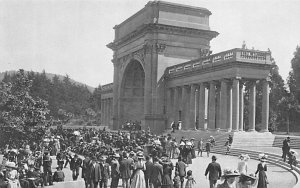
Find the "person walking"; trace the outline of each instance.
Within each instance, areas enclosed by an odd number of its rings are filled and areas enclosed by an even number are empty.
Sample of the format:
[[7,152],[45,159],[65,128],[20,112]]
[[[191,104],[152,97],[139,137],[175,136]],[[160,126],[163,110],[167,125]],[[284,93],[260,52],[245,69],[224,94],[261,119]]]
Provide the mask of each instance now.
[[134,168],[134,175],[132,179],[131,188],[146,188],[146,184],[145,180],[144,171],[146,170],[146,166],[144,161],[143,160],[144,157],[142,152],[139,152],[137,155],[138,160],[134,165],[133,170]]
[[102,177],[101,172],[101,168],[99,164],[97,163],[97,159],[94,155],[92,158],[92,162],[90,168],[90,188],[97,188],[99,183],[100,182]]
[[153,161],[154,163],[152,169],[151,167],[150,180],[150,187],[157,188],[161,188],[162,182],[163,167],[160,163],[159,165],[159,159],[156,157],[154,157]]
[[209,182],[210,188],[215,188],[217,181],[218,180],[219,180],[222,174],[221,168],[220,164],[216,162],[217,158],[217,157],[213,155],[212,157],[212,161],[207,167],[205,172],[205,176],[207,176],[209,172]]
[[72,158],[70,164],[70,168],[72,172],[72,177],[74,181],[77,180],[77,179],[79,175],[79,169],[82,165],[82,161],[78,156],[76,153],[74,156],[74,158]]
[[120,175],[120,165],[118,160],[120,157],[120,156],[117,152],[113,157],[111,163],[111,188],[117,188],[118,186]]
[[286,157],[288,154],[290,150],[290,137],[288,137],[283,141],[282,152],[283,152],[282,157],[284,162],[286,162]]
[[146,156],[146,160],[145,167],[146,165],[145,176],[146,188],[149,188],[149,182],[151,169],[153,166],[153,162],[151,162],[150,157],[151,156]]
[[122,179],[122,184],[123,188],[129,188],[130,186],[130,180],[132,173],[131,171],[132,167],[133,163],[132,165],[133,160],[132,159],[128,159],[128,157],[126,152],[124,152],[123,155],[123,159],[120,164],[120,175]]
[[110,179],[110,167],[108,163],[106,163],[106,161],[107,157],[103,155],[100,158],[101,175],[100,186],[100,188],[107,188],[107,184],[109,179]]
[[181,182],[181,188],[183,188],[184,184],[184,179],[186,175],[186,164],[182,161],[182,157],[180,157],[182,156],[178,157],[178,162],[176,164],[176,170],[174,170],[179,172],[179,174]]
[[85,188],[88,188],[90,184],[90,170],[91,160],[88,156],[86,157],[85,158],[82,163],[82,178],[84,179],[85,183]]
[[44,179],[44,184],[46,187],[49,183],[49,185],[53,185],[52,178],[52,171],[51,167],[52,165],[52,160],[48,151],[46,151],[44,152],[43,163]]
[[260,158],[260,162],[257,167],[257,169],[255,173],[255,177],[257,173],[258,175],[258,183],[257,188],[267,188],[267,184],[269,183],[268,180],[266,173],[267,169],[266,161],[267,157],[268,156],[264,154],[260,154],[259,157]]
[[203,146],[203,140],[201,137],[200,140],[199,139],[197,147],[198,149],[198,157],[200,152],[201,155],[200,155],[202,158]]

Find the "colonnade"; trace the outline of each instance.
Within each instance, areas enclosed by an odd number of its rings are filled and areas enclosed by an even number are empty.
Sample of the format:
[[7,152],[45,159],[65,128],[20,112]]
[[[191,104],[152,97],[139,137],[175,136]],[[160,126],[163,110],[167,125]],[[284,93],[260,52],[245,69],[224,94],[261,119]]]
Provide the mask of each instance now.
[[[248,131],[255,131],[256,87],[257,80],[249,80],[245,81],[240,78],[235,78],[231,79],[226,79],[207,82],[196,83],[168,88],[167,91],[167,112],[169,123],[169,126],[172,121],[176,122],[181,121],[182,123],[182,129],[188,129],[215,130],[236,131],[244,131],[244,104],[245,82],[249,83],[249,118],[249,127]],[[266,132],[268,131],[269,110],[269,82],[265,79],[263,80],[259,80],[263,82],[262,118],[262,127],[261,131]]]
[[103,98],[105,99],[101,99],[101,125],[105,126],[109,126],[111,123],[111,122],[113,115],[113,98]]

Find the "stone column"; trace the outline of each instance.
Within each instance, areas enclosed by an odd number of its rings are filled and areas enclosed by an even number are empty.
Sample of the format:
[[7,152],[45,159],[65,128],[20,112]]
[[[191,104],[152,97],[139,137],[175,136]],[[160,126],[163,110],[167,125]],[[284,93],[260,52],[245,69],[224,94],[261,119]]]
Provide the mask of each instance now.
[[208,121],[208,128],[211,129],[215,129],[215,117],[216,113],[215,110],[216,105],[215,100],[216,102],[216,95],[215,97],[216,92],[215,83],[213,80],[211,83],[210,81],[209,96],[209,103],[208,107],[209,105]]
[[182,124],[182,129],[186,130],[189,126],[189,99],[188,95],[189,96],[188,86],[183,86],[182,89],[182,114],[183,116],[182,121],[183,119]]
[[149,118],[152,114],[152,74],[151,76],[152,68],[152,50],[151,45],[146,45],[145,47],[146,51],[144,59],[145,63],[144,69],[145,73],[145,77],[144,94],[144,119],[144,129],[146,129],[147,131],[148,127],[149,127],[151,131],[155,131],[152,125],[151,119],[150,121]]
[[207,126],[205,124],[205,87],[204,83],[200,83],[199,92],[199,112],[198,119],[199,125],[199,129],[206,130],[207,128]]
[[195,113],[196,125],[195,123],[196,129],[199,129],[199,99],[200,99],[199,95],[200,97],[199,92],[199,85],[196,85],[196,89],[195,100],[196,109],[194,110],[196,110]]
[[189,128],[190,129],[194,130],[195,128],[195,99],[196,85],[194,84],[191,85],[190,95],[190,99],[189,106],[190,106],[189,117],[190,118],[189,123],[190,123]]
[[262,96],[263,94],[262,105],[262,127],[261,131],[264,132],[268,132],[269,115],[269,94],[270,92],[268,80],[263,80],[263,91]]
[[239,131],[244,131],[244,86],[242,83],[240,86],[240,96],[239,94],[240,99],[239,103],[240,105],[239,110],[240,108],[239,124]]
[[239,127],[239,96],[239,79],[235,79],[233,80],[232,93],[232,130],[234,131],[238,131]]
[[221,119],[220,119],[222,111],[221,113],[220,108],[220,102],[221,92],[219,82],[216,86],[216,110],[215,108],[216,115],[215,120],[216,118],[216,122],[215,126],[216,130],[220,130]]
[[228,103],[227,105],[228,91],[228,85],[226,80],[222,80],[221,82],[220,101],[220,105],[219,112],[220,116],[219,121],[219,128],[223,130],[226,130],[227,118],[228,114],[227,113],[228,108],[227,110]]
[[118,92],[119,86],[119,70],[118,61],[115,59],[113,59],[114,70],[113,83],[113,129],[116,130],[118,129],[120,125],[119,118],[119,111],[118,113],[119,107],[119,90]]
[[227,93],[227,124],[226,128],[227,126],[227,131],[229,131],[229,133],[232,129],[232,86],[230,86],[232,85],[228,86]]
[[256,106],[256,82],[252,82],[254,83],[251,83],[250,87],[250,91],[249,98],[250,96],[249,105],[249,131],[255,131],[255,122]]
[[178,102],[179,98],[179,88],[177,87],[174,88],[174,92],[173,107],[173,115],[176,126],[179,120],[179,114],[178,116],[179,112],[178,114],[179,110],[179,100]]
[[109,117],[109,111],[108,113],[109,109],[108,100],[107,98],[105,101],[105,116],[106,126],[110,125],[109,124],[108,122],[110,121],[108,121]]
[[105,100],[101,99],[101,124],[103,127],[104,123],[104,101]]
[[173,109],[172,102],[173,104],[172,95],[172,89],[174,88],[168,88],[167,91],[167,99],[166,97],[167,105],[167,114],[168,118],[167,127],[165,128],[170,129],[171,127],[171,122],[174,121],[173,116]]

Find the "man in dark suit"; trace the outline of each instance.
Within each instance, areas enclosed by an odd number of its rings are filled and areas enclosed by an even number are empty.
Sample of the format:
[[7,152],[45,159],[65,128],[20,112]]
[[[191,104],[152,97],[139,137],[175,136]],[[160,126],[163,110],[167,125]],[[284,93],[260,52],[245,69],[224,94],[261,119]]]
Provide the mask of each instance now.
[[52,158],[51,160],[50,155],[48,151],[45,151],[44,153],[43,162],[44,178],[44,185],[48,186],[46,185],[50,184],[48,185],[53,185],[52,178],[52,168],[51,170],[52,163]]
[[120,176],[121,174],[123,188],[129,188],[130,186],[130,179],[132,174],[131,169],[132,169],[133,161],[132,159],[128,159],[127,155],[128,154],[124,152],[123,155],[123,159],[120,164]]
[[101,166],[97,163],[96,159],[97,160],[95,156],[93,157],[92,158],[92,162],[90,168],[90,188],[97,188],[99,183],[100,182],[102,177],[101,172]]
[[218,179],[220,179],[220,178],[222,174],[220,164],[215,161],[217,160],[216,156],[213,155],[212,158],[212,162],[210,163],[209,164],[205,172],[205,175],[206,177],[209,172],[209,178],[210,188],[214,188]]
[[82,164],[82,160],[79,158],[77,154],[75,154],[74,158],[71,159],[70,168],[72,170],[72,174],[73,180],[77,180],[77,179],[79,175],[79,168],[80,168]]
[[146,156],[146,164],[145,162],[146,169],[144,175],[145,173],[145,176],[146,188],[149,188],[149,181],[150,177],[151,169],[153,166],[153,164],[150,160],[150,156]]
[[101,172],[102,178],[100,182],[100,188],[107,188],[107,183],[110,178],[110,167],[108,163],[106,161],[107,157],[105,156],[101,156],[100,160]]
[[178,158],[178,162],[176,164],[176,171],[178,171],[180,178],[181,184],[181,188],[183,188],[184,184],[184,179],[186,175],[186,164],[182,161],[182,157],[180,155]]
[[90,183],[90,169],[91,161],[89,157],[88,156],[83,160],[82,167],[82,178],[84,179],[85,183],[85,187],[88,188]]
[[282,149],[283,153],[282,157],[284,162],[286,161],[286,157],[290,150],[290,137],[287,137],[283,142],[283,144]]
[[150,178],[149,183],[150,181],[150,187],[156,188],[160,188],[162,184],[162,177],[163,171],[163,167],[160,163],[159,165],[159,160],[156,156],[155,158],[154,156],[153,161],[154,162],[152,167],[151,170],[150,174]]

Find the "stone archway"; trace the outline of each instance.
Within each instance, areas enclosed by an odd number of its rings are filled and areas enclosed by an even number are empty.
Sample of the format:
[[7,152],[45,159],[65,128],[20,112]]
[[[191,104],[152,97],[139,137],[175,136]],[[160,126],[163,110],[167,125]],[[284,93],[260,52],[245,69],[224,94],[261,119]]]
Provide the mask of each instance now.
[[120,90],[120,112],[121,116],[120,119],[120,123],[122,124],[129,120],[134,121],[142,121],[144,118],[144,96],[145,76],[145,72],[141,64],[138,60],[134,59],[130,61],[126,67],[124,72]]

